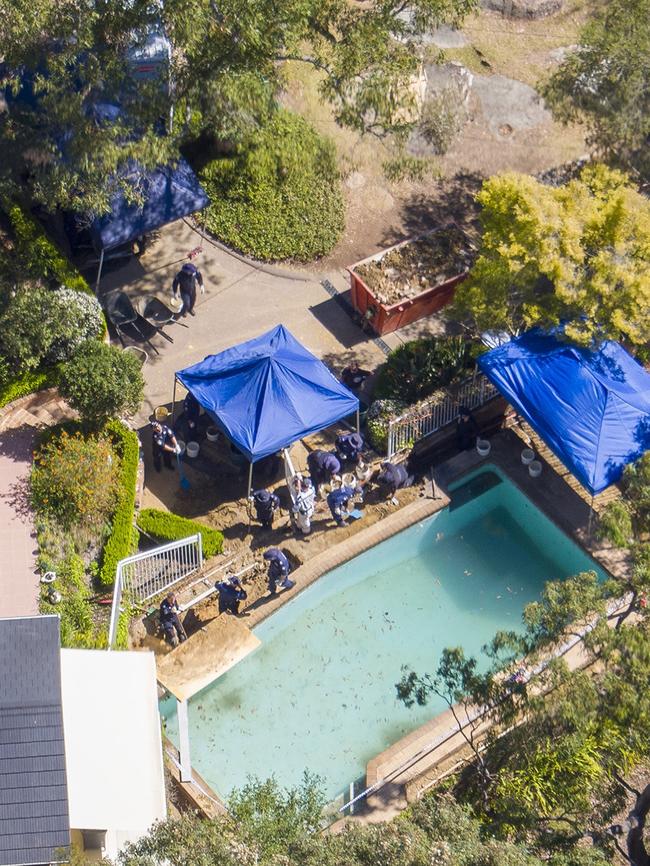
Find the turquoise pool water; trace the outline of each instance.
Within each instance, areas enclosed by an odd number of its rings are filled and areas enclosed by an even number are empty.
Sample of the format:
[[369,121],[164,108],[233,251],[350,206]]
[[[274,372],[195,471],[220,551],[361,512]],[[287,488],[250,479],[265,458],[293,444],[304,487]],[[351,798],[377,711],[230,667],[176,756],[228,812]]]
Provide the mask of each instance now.
[[[443,709],[442,703],[408,709],[396,700],[395,689],[403,663],[421,672],[434,671],[442,648],[461,645],[468,654],[477,654],[499,628],[517,629],[524,605],[538,597],[545,581],[599,567],[493,467],[487,466],[457,484],[449,508],[390,539],[319,579],[254,630],[263,645],[190,701],[189,710],[192,764],[222,797],[253,774],[263,779],[273,774],[282,785],[298,784],[306,768],[322,777],[324,790],[333,799],[346,791],[350,782],[364,776],[367,761]],[[171,702],[162,702],[169,737],[178,744],[176,717]]]

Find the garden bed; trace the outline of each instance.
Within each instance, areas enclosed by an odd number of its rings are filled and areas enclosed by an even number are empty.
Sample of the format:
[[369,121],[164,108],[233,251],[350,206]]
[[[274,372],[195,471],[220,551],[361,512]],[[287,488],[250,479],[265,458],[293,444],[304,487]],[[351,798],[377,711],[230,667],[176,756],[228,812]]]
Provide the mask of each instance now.
[[476,253],[476,245],[469,235],[453,223],[414,239],[410,239],[361,261],[349,268],[353,306],[379,335],[386,334],[438,311],[452,300],[454,287],[467,275]]

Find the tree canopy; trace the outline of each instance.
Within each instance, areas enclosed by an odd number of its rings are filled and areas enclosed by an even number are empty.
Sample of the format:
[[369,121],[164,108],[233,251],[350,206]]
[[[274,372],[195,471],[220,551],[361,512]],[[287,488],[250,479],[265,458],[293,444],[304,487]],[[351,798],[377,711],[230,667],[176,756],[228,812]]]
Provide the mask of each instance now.
[[[413,0],[406,17],[402,0],[377,0],[362,4],[339,0],[162,0],[0,0],[2,77],[6,99],[0,117],[0,146],[5,157],[0,168],[0,183],[5,191],[15,192],[27,180],[32,197],[51,209],[58,205],[77,210],[106,211],[114,184],[122,182],[131,198],[138,198],[137,182],[115,179],[115,172],[137,162],[147,169],[173,158],[185,137],[208,130],[222,142],[233,142],[270,115],[282,84],[282,60],[308,63],[320,72],[322,95],[333,105],[337,122],[365,132],[405,132],[409,126],[404,109],[414,97],[407,86],[420,61],[414,40],[423,31],[441,23],[456,24],[475,4],[475,0]],[[129,52],[149,44],[152,34],[169,39],[170,53],[157,78],[147,81],[134,78]],[[119,114],[97,107],[108,104],[119,106]]]
[[479,195],[483,233],[480,254],[467,280],[458,286],[450,315],[468,320],[476,331],[495,330],[513,334],[536,325],[548,328],[563,324],[567,338],[583,344],[602,339],[622,339],[632,344],[643,344],[650,339],[650,202],[628,184],[626,175],[598,165],[585,167],[580,177],[558,187],[547,186],[526,175],[507,173],[486,180]]
[[609,162],[637,170],[645,180],[650,179],[650,156],[648,145],[650,128],[650,0],[612,0],[602,5],[598,13],[581,32],[577,48],[568,55],[545,85],[544,96],[557,118],[565,122],[582,122],[587,125],[591,142]]

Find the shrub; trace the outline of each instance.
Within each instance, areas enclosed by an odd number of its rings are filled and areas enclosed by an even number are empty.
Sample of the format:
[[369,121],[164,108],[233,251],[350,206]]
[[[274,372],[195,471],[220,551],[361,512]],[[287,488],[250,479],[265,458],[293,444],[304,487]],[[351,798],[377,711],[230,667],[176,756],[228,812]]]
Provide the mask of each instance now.
[[344,205],[333,143],[318,134],[304,119],[285,110],[278,110],[269,123],[249,137],[240,147],[233,158],[222,158],[209,163],[201,177],[212,202],[203,215],[206,228],[234,248],[264,260],[293,259],[308,261],[329,252],[335,245],[344,226]]
[[377,379],[374,394],[378,399],[396,399],[409,404],[417,403],[441,387],[447,386],[462,379],[473,364],[471,345],[461,337],[441,338],[431,337],[408,342],[404,344],[390,354]]
[[43,389],[55,386],[58,382],[59,370],[57,366],[50,368],[46,368],[36,371],[29,371],[19,376],[11,378],[3,383],[0,387],[0,408],[10,403],[19,398]]
[[38,221],[26,213],[16,204],[7,209],[15,240],[16,250],[23,272],[34,278],[43,278],[51,280],[55,285],[63,285],[77,292],[93,293],[86,281],[47,236]]
[[421,135],[432,148],[435,155],[445,155],[460,132],[466,119],[466,113],[461,103],[462,98],[458,88],[452,87],[443,90],[430,97],[425,103],[419,125]]
[[406,404],[397,400],[387,400],[375,400],[371,405],[367,414],[366,427],[368,438],[374,449],[379,453],[386,453],[387,447],[388,428],[390,419],[397,416],[406,408]]
[[106,636],[102,631],[97,634],[90,601],[91,594],[85,572],[83,560],[77,554],[69,553],[55,566],[57,580],[54,586],[62,595],[62,600],[54,606],[48,601],[47,588],[44,588],[40,608],[42,613],[57,613],[60,617],[61,646],[65,647],[82,648],[100,648],[106,645]]
[[31,476],[31,496],[34,509],[57,520],[64,528],[69,529],[76,524],[85,524],[96,527],[104,523],[110,514],[116,500],[117,466],[116,456],[108,438],[103,435],[85,436],[78,432],[71,435],[65,429],[43,443],[35,456]]
[[135,413],[143,397],[144,381],[139,361],[131,354],[97,341],[89,341],[84,344],[61,371],[59,390],[73,408],[77,409],[85,420],[95,423],[101,423],[114,416]]
[[133,525],[139,457],[139,441],[136,433],[114,419],[105,426],[104,431],[111,439],[114,449],[120,457],[120,464],[116,504],[111,521],[110,535],[103,549],[99,579],[101,585],[110,586],[114,583],[117,565],[120,560],[130,555],[137,549],[138,537]]
[[223,536],[221,532],[205,526],[195,521],[164,511],[153,509],[143,509],[138,516],[138,525],[142,531],[161,541],[173,541],[199,533],[202,537],[203,556],[209,557],[221,553],[223,548]]
[[23,372],[70,358],[83,342],[101,335],[103,326],[101,307],[96,299],[69,289],[49,290],[38,284],[26,282],[17,292],[0,318],[0,348],[6,360],[16,372]]

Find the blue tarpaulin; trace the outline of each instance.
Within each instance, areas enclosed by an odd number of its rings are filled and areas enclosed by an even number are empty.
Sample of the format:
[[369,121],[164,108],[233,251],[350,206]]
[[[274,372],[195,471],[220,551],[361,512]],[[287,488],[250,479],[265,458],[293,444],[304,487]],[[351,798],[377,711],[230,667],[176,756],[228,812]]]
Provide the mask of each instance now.
[[217,354],[209,356],[202,361],[177,373],[176,377],[193,395],[222,428],[230,440],[253,462],[275,453],[301,438],[324,428],[356,412],[360,402],[344,385],[337,380],[324,364],[301,345],[284,326],[279,325],[263,335]]
[[596,351],[561,342],[554,336],[533,330],[481,356],[478,362],[480,368],[587,490],[593,495],[619,480],[625,465],[637,459],[650,448],[650,375],[616,342],[603,342]]
[[135,239],[180,218],[200,210],[210,203],[196,176],[186,161],[180,158],[175,167],[167,166],[150,171],[134,170],[134,180],[144,196],[143,207],[128,203],[122,191],[118,191],[112,199],[110,212],[94,220],[90,228],[93,242],[98,251],[107,250]]

